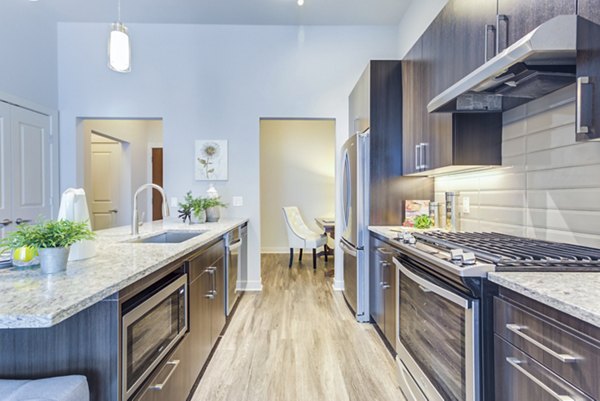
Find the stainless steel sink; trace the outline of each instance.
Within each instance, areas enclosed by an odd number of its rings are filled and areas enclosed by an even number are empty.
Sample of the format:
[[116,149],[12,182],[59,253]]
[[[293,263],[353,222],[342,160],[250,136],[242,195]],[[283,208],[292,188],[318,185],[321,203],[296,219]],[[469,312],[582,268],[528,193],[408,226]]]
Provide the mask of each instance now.
[[189,231],[179,231],[171,230],[156,234],[148,237],[135,239],[126,242],[133,243],[153,243],[157,244],[176,243],[180,243],[188,240],[198,236],[207,232],[209,230]]

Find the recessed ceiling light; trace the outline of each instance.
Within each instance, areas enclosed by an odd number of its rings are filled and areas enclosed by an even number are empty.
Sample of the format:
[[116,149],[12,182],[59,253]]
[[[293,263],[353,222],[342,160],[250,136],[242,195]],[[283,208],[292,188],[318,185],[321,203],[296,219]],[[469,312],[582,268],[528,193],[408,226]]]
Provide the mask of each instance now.
[[303,6],[304,4],[304,0],[297,0],[298,7],[299,6]]

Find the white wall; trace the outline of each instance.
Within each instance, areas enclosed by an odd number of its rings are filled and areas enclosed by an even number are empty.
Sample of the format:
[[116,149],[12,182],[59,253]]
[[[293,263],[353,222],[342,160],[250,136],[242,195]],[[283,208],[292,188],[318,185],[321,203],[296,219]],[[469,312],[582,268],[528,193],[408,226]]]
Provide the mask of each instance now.
[[448,0],[413,0],[409,5],[404,13],[398,26],[398,58],[402,59],[443,8],[447,4]]
[[455,175],[436,179],[436,200],[443,201],[444,191],[460,191],[461,198],[470,197],[471,213],[461,215],[460,229],[467,231],[493,231],[522,236],[600,247],[600,176],[594,172],[600,171],[600,141],[575,143],[575,88],[571,86],[555,93],[504,113],[503,142],[503,169],[485,172]]
[[58,102],[57,69],[57,24],[47,17],[45,7],[33,2],[18,0],[1,0],[0,5],[0,51],[2,57],[0,64],[0,92],[56,110]]
[[[129,26],[133,47],[133,72],[124,75],[109,71],[106,65],[107,24],[60,23],[58,27],[59,73],[59,101],[61,113],[62,187],[74,185],[82,180],[81,173],[76,168],[76,152],[82,146],[76,125],[77,117],[162,117],[164,124],[164,156],[166,189],[170,196],[182,197],[187,190],[206,191],[207,183],[193,181],[194,139],[229,139],[229,181],[217,183],[216,187],[228,204],[232,195],[244,196],[244,207],[230,207],[222,211],[224,215],[249,217],[249,267],[246,289],[260,289],[260,266],[259,121],[260,117],[319,118],[334,118],[336,122],[336,140],[338,150],[348,134],[348,96],[369,59],[394,59],[397,55],[397,27],[245,26],[173,25],[133,24]],[[342,287],[342,267],[337,257],[335,287]]]
[[[130,224],[132,215],[131,210],[132,195],[139,186],[149,182],[148,143],[163,143],[162,131],[163,125],[161,120],[108,120],[86,119],[80,124],[83,130],[84,142],[83,152],[84,156],[84,169],[87,174],[84,177],[83,187],[86,188],[86,192],[90,192],[91,185],[90,164],[90,138],[93,132],[109,137],[118,141],[126,143],[124,159],[121,165],[123,181],[119,211],[117,218],[117,224],[122,225]],[[149,192],[145,191],[138,198],[138,210],[146,215],[145,221],[151,221],[152,213],[148,208]]]
[[315,223],[315,218],[335,215],[335,120],[261,120],[260,125],[260,177],[261,199],[261,248],[263,252],[289,252],[286,226],[282,211],[284,206],[297,206],[308,226],[316,232],[323,232]]

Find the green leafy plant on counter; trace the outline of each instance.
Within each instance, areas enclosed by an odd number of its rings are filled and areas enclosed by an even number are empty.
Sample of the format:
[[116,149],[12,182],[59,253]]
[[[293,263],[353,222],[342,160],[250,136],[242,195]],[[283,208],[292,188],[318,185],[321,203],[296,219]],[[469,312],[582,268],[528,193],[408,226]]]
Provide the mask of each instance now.
[[204,199],[205,205],[205,209],[207,209],[213,207],[227,207],[227,205],[221,201],[220,197],[215,197],[217,198],[206,198]]
[[416,217],[415,216],[414,223],[414,227],[418,229],[427,229],[433,227],[434,223],[432,219],[427,215],[423,214]]
[[179,216],[185,223],[187,219],[191,219],[192,214],[197,217],[206,209],[205,199],[201,197],[194,197],[191,191],[188,191],[184,197],[184,201],[179,203]]
[[0,249],[4,250],[24,247],[28,247],[40,249],[49,248],[66,248],[80,241],[94,239],[95,235],[88,227],[88,222],[75,222],[67,220],[60,220],[56,221],[48,221],[32,225],[21,224],[17,230],[9,233],[6,237],[0,240]]

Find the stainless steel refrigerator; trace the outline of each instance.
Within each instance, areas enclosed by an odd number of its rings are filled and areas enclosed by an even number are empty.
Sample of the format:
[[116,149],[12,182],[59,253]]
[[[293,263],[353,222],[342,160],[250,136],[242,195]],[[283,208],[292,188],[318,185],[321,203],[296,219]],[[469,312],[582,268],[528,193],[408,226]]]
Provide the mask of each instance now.
[[368,253],[369,195],[369,130],[362,133],[356,134],[349,138],[343,146],[342,152],[342,231],[340,243],[343,254],[344,278],[344,297],[354,312],[358,321],[369,322],[368,265]]

